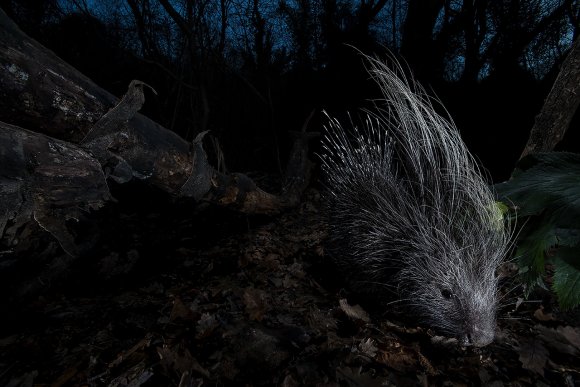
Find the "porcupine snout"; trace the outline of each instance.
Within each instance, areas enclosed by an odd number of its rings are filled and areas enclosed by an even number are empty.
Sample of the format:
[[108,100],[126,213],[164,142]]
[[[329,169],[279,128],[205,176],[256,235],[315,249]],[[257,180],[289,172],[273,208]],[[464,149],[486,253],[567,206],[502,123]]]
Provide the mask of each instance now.
[[[430,306],[423,310],[424,319],[431,322],[432,326],[438,330],[458,339],[463,346],[483,347],[492,343],[494,339],[496,328],[497,300],[497,280],[493,273],[476,275],[465,274],[466,265],[457,264],[451,271],[464,272],[460,276],[452,275],[435,282],[429,291],[436,296],[425,303]],[[481,272],[484,268],[477,268]]]
[[416,290],[411,294],[401,294],[407,299],[416,300],[410,304],[409,315],[418,317],[422,321],[429,325],[441,334],[457,338],[462,346],[483,347],[492,343],[494,339],[496,328],[497,301],[495,295],[477,288],[477,285],[466,288],[449,287],[439,282],[428,285],[424,283],[416,285]]
[[[467,346],[471,345],[477,347],[483,347],[493,342],[495,336],[496,326],[497,303],[495,291],[490,295],[484,294],[483,297],[475,292],[468,299],[472,302],[467,313],[467,321],[465,327],[465,332],[462,338],[462,345]],[[498,285],[487,285],[495,290]]]
[[495,328],[490,326],[484,326],[480,324],[475,324],[469,328],[469,333],[467,333],[463,340],[462,345],[467,346],[472,345],[476,347],[483,347],[488,345],[492,343],[494,339],[495,335]]
[[483,347],[492,343],[495,337],[496,323],[496,312],[495,307],[490,309],[488,304],[485,309],[475,310],[468,312],[468,316],[463,335],[460,336],[461,344],[465,346]]

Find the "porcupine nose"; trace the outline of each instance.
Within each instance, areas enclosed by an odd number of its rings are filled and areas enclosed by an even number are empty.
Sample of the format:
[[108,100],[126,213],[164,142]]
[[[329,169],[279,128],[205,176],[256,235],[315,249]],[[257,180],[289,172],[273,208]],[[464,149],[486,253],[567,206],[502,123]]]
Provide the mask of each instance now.
[[486,346],[492,343],[494,339],[495,334],[494,329],[483,329],[475,324],[471,330],[471,331],[467,333],[463,339],[463,345],[467,346],[482,347]]

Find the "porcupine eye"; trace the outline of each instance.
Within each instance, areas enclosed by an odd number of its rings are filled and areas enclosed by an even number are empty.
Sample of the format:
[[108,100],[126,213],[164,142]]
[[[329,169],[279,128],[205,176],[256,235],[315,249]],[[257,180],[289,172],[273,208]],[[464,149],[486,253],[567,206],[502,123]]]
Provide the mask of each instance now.
[[441,293],[444,298],[447,299],[451,299],[453,295],[452,294],[448,289],[441,289]]

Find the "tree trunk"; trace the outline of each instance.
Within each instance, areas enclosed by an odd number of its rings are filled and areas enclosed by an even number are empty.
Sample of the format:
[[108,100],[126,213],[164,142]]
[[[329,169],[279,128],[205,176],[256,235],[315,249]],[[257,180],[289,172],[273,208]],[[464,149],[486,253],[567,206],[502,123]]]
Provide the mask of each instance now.
[[403,31],[401,46],[401,54],[405,59],[411,68],[413,68],[415,77],[420,80],[432,80],[434,71],[440,71],[442,65],[441,60],[441,53],[436,53],[433,44],[433,32],[437,18],[445,3],[443,0],[409,0],[407,14],[403,27]]
[[532,129],[527,143],[520,157],[520,159],[529,154],[538,152],[551,151],[563,138],[580,104],[580,39],[576,39],[568,56],[563,63],[559,74],[552,88],[545,101],[542,109],[536,117],[535,123]]

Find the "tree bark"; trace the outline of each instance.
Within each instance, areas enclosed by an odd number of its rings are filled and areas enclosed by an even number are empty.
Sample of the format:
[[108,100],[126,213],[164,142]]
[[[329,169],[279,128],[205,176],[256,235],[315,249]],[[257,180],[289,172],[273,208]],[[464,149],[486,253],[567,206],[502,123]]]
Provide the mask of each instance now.
[[20,236],[21,227],[29,222],[35,222],[55,237],[65,252],[74,256],[78,251],[73,238],[67,230],[66,221],[78,220],[84,212],[101,208],[111,198],[104,174],[99,163],[90,153],[75,145],[4,123],[0,122],[0,200],[0,235],[4,244],[13,248],[22,242]]
[[563,63],[559,74],[552,88],[545,101],[542,109],[536,118],[527,143],[520,157],[520,159],[529,154],[553,150],[558,143],[562,140],[580,104],[580,39],[577,38],[574,43],[566,59]]

